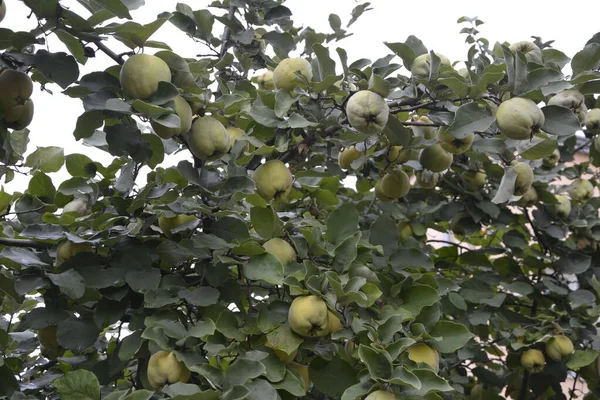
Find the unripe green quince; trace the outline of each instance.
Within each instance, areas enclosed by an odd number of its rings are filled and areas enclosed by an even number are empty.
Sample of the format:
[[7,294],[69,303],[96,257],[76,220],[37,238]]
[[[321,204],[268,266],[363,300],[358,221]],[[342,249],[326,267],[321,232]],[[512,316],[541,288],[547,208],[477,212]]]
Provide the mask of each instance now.
[[410,237],[413,235],[413,231],[409,221],[402,221],[397,224],[397,227],[400,241],[405,241]]
[[60,265],[75,255],[79,253],[88,252],[92,252],[93,250],[92,244],[87,242],[80,243],[76,243],[69,241],[64,241],[57,246],[56,259],[56,264]]
[[553,214],[555,218],[560,219],[566,219],[570,215],[572,207],[570,200],[566,197],[562,195],[556,195],[557,204],[553,204]]
[[183,362],[177,360],[176,356],[171,352],[163,351],[161,350],[152,355],[148,363],[147,375],[149,383],[152,389],[160,389],[166,384],[173,384],[178,382],[187,383],[191,375],[191,372]]
[[157,122],[153,121],[152,120],[151,125],[155,133],[160,137],[164,139],[168,139],[180,134],[188,132],[191,128],[193,115],[192,110],[188,102],[182,96],[177,96],[173,99],[174,103],[174,108],[175,114],[180,118],[180,126],[176,128],[167,127]]
[[22,130],[29,126],[33,119],[34,113],[34,104],[32,100],[29,99],[24,101],[23,105],[19,105],[6,109],[4,112],[3,118],[7,127],[16,130]]
[[362,90],[351,96],[346,105],[346,115],[352,127],[361,133],[368,134],[376,134],[382,132],[386,125],[389,117],[389,108],[386,102],[379,94],[366,90]]
[[430,347],[426,344],[422,343],[418,343],[413,345],[407,349],[409,359],[418,363],[425,363],[431,366],[435,371],[437,373],[439,369],[439,356],[438,352]]
[[519,52],[517,51],[523,52],[528,62],[531,62],[539,64],[543,64],[543,58],[541,49],[534,43],[530,41],[522,41],[511,44],[508,48],[514,52]]
[[328,311],[328,327],[327,325],[328,334],[331,334],[338,331],[339,330],[343,329],[344,327],[341,321],[337,315],[329,310]]
[[63,214],[68,213],[74,213],[80,216],[88,215],[92,212],[88,202],[85,199],[77,198],[66,204],[63,208]]
[[328,309],[326,303],[319,297],[312,295],[296,297],[291,303],[288,314],[288,321],[291,328],[294,332],[302,336],[309,337],[323,336],[328,334]]
[[580,92],[575,89],[567,89],[558,93],[549,99],[547,103],[549,105],[556,105],[571,109],[577,116],[580,122],[584,122],[586,118],[587,114],[587,108],[585,104],[585,100],[584,96]]
[[[427,140],[433,139],[437,136],[439,127],[433,126],[426,126],[410,125],[411,129],[415,137],[422,137]],[[429,118],[425,115],[421,116],[413,116],[408,122],[413,122],[427,124],[433,124],[433,121]]]
[[570,196],[572,201],[577,204],[585,202],[589,200],[593,197],[594,191],[594,187],[589,180],[582,179],[578,179],[573,182],[569,191]]
[[263,90],[275,90],[275,86],[273,78],[273,71],[266,71],[266,72],[260,75],[257,80],[259,88]]
[[598,134],[600,133],[600,108],[594,108],[589,110],[586,116],[585,121],[585,126],[587,131],[591,133]]
[[441,172],[447,169],[452,165],[453,159],[453,155],[442,148],[442,146],[438,143],[429,146],[424,148],[420,151],[419,158],[419,162],[424,168],[433,172]]
[[193,155],[202,160],[209,160],[219,158],[230,150],[230,140],[229,135],[225,127],[216,118],[205,116],[195,120],[192,125],[190,130],[186,135],[188,140],[189,148]]
[[0,22],[2,22],[5,17],[6,13],[6,0],[4,0],[0,6]]
[[142,53],[134,55],[128,58],[123,65],[120,72],[120,82],[124,92],[127,97],[133,99],[147,100],[155,94],[161,81],[171,82],[171,72],[166,62],[156,56]]
[[[415,58],[411,66],[411,72],[412,76],[420,78],[425,78],[429,77],[430,69],[430,65],[431,57],[429,53],[425,53]],[[440,59],[440,66],[451,66],[450,60],[445,56],[436,52],[435,53]]]
[[463,138],[459,139],[448,133],[448,127],[444,126],[439,129],[438,138],[441,145],[443,149],[450,153],[455,154],[461,154],[467,151],[471,146],[474,140],[474,133],[469,133]]
[[483,189],[485,185],[487,176],[484,171],[480,171],[469,170],[463,172],[462,175],[466,189],[472,192],[477,192]]
[[387,202],[394,200],[394,198],[388,196],[383,192],[382,185],[382,181],[380,178],[376,183],[374,188],[374,192],[377,199],[382,201]]
[[529,165],[529,164],[523,162],[519,162],[513,167],[517,174],[514,187],[513,195],[518,196],[524,195],[528,191],[532,184],[534,179],[533,171]]
[[352,162],[363,156],[363,153],[357,150],[354,146],[350,146],[341,151],[338,156],[338,163],[341,169],[351,169]]
[[[226,128],[229,135],[230,141],[230,150],[232,149],[237,140],[241,137],[246,134],[246,132],[239,128],[230,126]],[[246,143],[245,147],[244,145],[244,150],[247,151],[249,150],[249,143]]]
[[543,354],[540,350],[534,349],[530,349],[526,351],[521,355],[521,363],[522,367],[532,373],[537,372],[541,372],[544,368],[545,363],[545,359]]
[[368,395],[365,399],[366,400],[398,400],[398,398],[392,393],[387,391],[381,390],[376,390]]
[[546,342],[546,354],[552,359],[556,361],[562,361],[568,359],[570,355],[574,352],[574,346],[571,340],[567,336],[563,335],[555,335]]
[[533,205],[537,202],[538,198],[537,190],[536,190],[532,185],[518,201],[518,205],[525,207],[529,207]]
[[408,149],[404,149],[403,146],[390,146],[388,151],[387,158],[390,164],[395,165],[402,164],[406,162],[410,159],[411,151]]
[[436,187],[440,177],[440,173],[435,173],[426,169],[416,172],[416,183],[420,186],[424,188],[429,189]]
[[296,253],[293,247],[286,241],[282,239],[278,238],[272,238],[263,244],[265,251],[273,255],[278,258],[283,265],[289,264],[291,262],[296,260]]
[[390,198],[402,198],[409,192],[410,188],[410,180],[408,176],[404,171],[399,169],[395,169],[387,173],[381,180],[381,188],[384,194],[385,195]]
[[510,139],[519,140],[526,140],[531,138],[534,134],[539,132],[545,121],[544,115],[540,108],[531,99],[515,97],[501,103],[496,114],[496,123],[501,132]]
[[560,151],[556,148],[552,153],[543,158],[542,163],[543,167],[552,168],[559,164],[560,158]]
[[256,188],[259,195],[268,201],[273,199],[280,200],[285,200],[290,193],[293,183],[293,176],[284,163],[279,160],[271,160],[266,162],[257,168],[253,176]]
[[275,88],[291,92],[297,87],[305,87],[303,82],[296,74],[297,71],[306,78],[310,82],[313,76],[311,64],[307,60],[300,58],[288,58],[281,61],[277,66],[273,72],[273,81]]
[[198,219],[195,215],[179,214],[174,217],[169,217],[159,216],[158,222],[159,226],[166,237],[172,237],[172,231],[182,225],[190,223]]
[[0,109],[4,110],[4,112],[10,108],[22,105],[30,98],[33,92],[33,82],[29,76],[29,75],[23,72],[10,69],[6,69],[0,73]]

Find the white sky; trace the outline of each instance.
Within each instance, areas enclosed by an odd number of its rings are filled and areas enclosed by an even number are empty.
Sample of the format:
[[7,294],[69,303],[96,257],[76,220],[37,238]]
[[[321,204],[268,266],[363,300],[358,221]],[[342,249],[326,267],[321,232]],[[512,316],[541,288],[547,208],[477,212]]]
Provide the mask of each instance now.
[[[481,35],[492,42],[528,40],[532,35],[541,36],[544,41],[555,40],[554,46],[572,57],[600,27],[597,22],[600,11],[600,2],[593,1],[580,2],[577,7],[552,6],[548,3],[508,0],[500,3],[477,0],[429,1],[420,6],[415,3],[393,0],[371,0],[372,10],[365,13],[350,29],[353,36],[332,45],[332,57],[337,61],[336,46],[345,48],[351,62],[360,58],[375,60],[390,53],[383,42],[402,42],[411,34],[421,39],[427,47],[445,55],[453,61],[465,59],[468,47],[459,31],[465,24],[459,26],[456,22],[460,16],[478,17],[486,23],[479,27]],[[77,117],[83,112],[81,101],[62,95],[57,85],[49,85],[54,95],[35,89],[33,97],[35,108],[35,117],[31,126],[29,153],[37,147],[58,146],[65,148],[65,154],[83,153],[95,160],[107,164],[112,157],[99,150],[85,147],[72,136]],[[352,9],[363,2],[348,0],[289,0],[284,4],[292,10],[295,22],[304,26],[310,26],[321,32],[330,32],[328,17],[330,13],[336,13],[342,20],[343,27],[348,23]],[[167,22],[151,39],[164,41],[170,45],[174,51],[185,57],[192,57],[205,51],[202,45],[193,42],[171,24]],[[15,31],[31,29],[37,25],[34,19],[26,19],[29,10],[18,0],[6,0],[8,9],[6,18],[0,25]],[[165,11],[174,11],[178,0],[146,0],[146,6],[132,13],[136,22],[145,23],[153,21],[158,13]],[[80,66],[82,75],[95,70],[102,70],[114,62],[99,51],[97,58],[89,60],[85,66]],[[25,190],[28,181],[27,177],[16,176],[15,180],[7,185],[6,191]],[[65,51],[64,45],[51,35],[47,40],[50,51]],[[86,13],[76,0],[62,0],[62,4],[87,17]],[[210,1],[182,0],[195,9],[205,8]],[[56,185],[68,176],[64,169],[52,176]],[[109,46],[117,52],[129,50],[116,41],[109,41]],[[174,159],[168,159],[162,165],[171,166]]]

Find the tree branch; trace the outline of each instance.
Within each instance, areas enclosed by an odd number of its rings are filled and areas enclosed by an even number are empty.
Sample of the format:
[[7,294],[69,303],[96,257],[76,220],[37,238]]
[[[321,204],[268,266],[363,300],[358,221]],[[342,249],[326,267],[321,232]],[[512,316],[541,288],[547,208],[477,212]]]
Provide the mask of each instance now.
[[117,54],[109,48],[100,40],[94,42],[98,48],[100,50],[116,62],[121,65],[124,64],[123,56],[130,53]]
[[15,247],[25,247],[39,249],[44,250],[50,248],[51,244],[22,239],[6,238],[0,236],[0,245]]

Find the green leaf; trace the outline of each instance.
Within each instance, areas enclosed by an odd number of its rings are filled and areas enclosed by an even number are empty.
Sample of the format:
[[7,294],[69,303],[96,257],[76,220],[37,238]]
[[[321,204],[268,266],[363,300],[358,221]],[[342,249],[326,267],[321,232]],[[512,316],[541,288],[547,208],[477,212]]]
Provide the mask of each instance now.
[[249,392],[244,399],[251,400],[278,400],[280,397],[275,389],[272,384],[263,379],[255,379],[245,385]]
[[568,274],[574,274],[578,275],[586,271],[591,267],[592,263],[592,258],[588,255],[584,254],[580,252],[570,252],[561,256],[559,260],[556,262],[557,266],[563,273]]
[[80,64],[84,64],[87,62],[87,58],[84,53],[84,49],[83,46],[79,40],[67,32],[58,28],[54,32],[57,36],[67,47],[70,52]]
[[37,197],[44,202],[50,204],[54,202],[54,198],[56,191],[51,178],[47,175],[40,171],[39,171],[34,174],[29,183],[28,190],[29,194]]
[[421,383],[417,376],[410,371],[404,366],[395,367],[389,380],[390,383],[398,385],[407,386],[411,386],[417,390],[421,388]]
[[54,386],[58,389],[61,399],[68,400],[98,400],[100,397],[100,385],[97,377],[91,372],[87,370],[80,369],[75,371],[68,372],[61,378],[55,381]]
[[40,147],[27,157],[25,164],[34,170],[40,170],[47,173],[57,172],[63,166],[64,160],[64,153],[62,148],[58,147]]
[[249,237],[248,229],[245,223],[241,220],[237,218],[231,217],[223,217],[218,220],[211,225],[210,229],[212,234],[225,240],[228,242],[232,242],[236,240],[241,240]]
[[475,132],[485,132],[493,122],[495,118],[485,107],[481,107],[477,102],[471,102],[461,106],[456,110],[454,119],[448,131],[452,135],[458,139],[462,139],[468,135]]
[[276,49],[281,50],[286,54],[291,51],[296,47],[294,39],[288,32],[282,32],[272,31],[266,33],[261,36],[261,39],[265,40],[270,44]]
[[299,346],[304,341],[302,337],[293,332],[289,325],[290,324],[285,323],[267,334],[267,340],[274,348],[279,349],[283,351],[288,354],[293,353]]
[[85,283],[83,277],[78,273],[73,270],[68,270],[64,272],[59,274],[53,274],[47,273],[45,277],[48,277],[52,283],[60,288],[61,292],[73,300],[81,298],[85,293]]
[[334,210],[329,216],[327,220],[327,240],[334,245],[338,245],[356,233],[358,229],[359,216],[355,206],[350,203],[346,203]]
[[97,171],[97,167],[95,163],[87,156],[82,154],[72,154],[65,156],[65,164],[67,170],[71,176],[77,177],[81,177],[92,178],[96,175]]
[[340,398],[345,391],[350,387],[354,385],[358,382],[357,375],[357,371],[345,361],[337,357],[333,357],[330,361],[322,358],[317,358],[312,361],[309,366],[309,372],[310,380],[319,391],[332,398]]
[[435,324],[431,333],[432,336],[437,336],[442,337],[442,340],[436,343],[436,348],[443,353],[451,353],[456,351],[463,347],[470,339],[474,337],[474,334],[470,332],[466,326],[456,323],[448,321],[440,321]]
[[410,371],[418,378],[421,383],[421,387],[419,389],[411,388],[404,389],[401,393],[402,396],[414,396],[418,398],[422,398],[428,393],[436,391],[449,392],[454,390],[445,379],[441,378],[433,371],[429,369],[414,369]]
[[89,0],[93,5],[98,6],[110,12],[116,16],[120,18],[132,19],[132,18],[126,5],[120,0]]
[[279,227],[280,223],[279,219],[273,210],[268,208],[258,207],[252,207],[250,214],[250,219],[253,226],[256,232],[262,237],[266,239],[272,238],[275,234]]
[[394,270],[398,272],[403,270],[406,268],[421,268],[429,270],[433,268],[433,261],[427,254],[415,248],[400,248],[392,255],[389,262]]
[[576,131],[581,129],[580,123],[577,117],[570,109],[555,105],[550,105],[542,108],[545,118],[545,122],[542,129],[545,132],[559,136],[568,136],[573,135]]
[[325,80],[328,76],[336,76],[336,68],[335,61],[330,57],[328,49],[319,43],[315,43],[312,48],[315,53],[316,57],[316,62],[317,63],[313,62],[317,68],[313,67],[314,79],[316,81],[321,81]]
[[566,363],[566,366],[570,369],[576,371],[590,364],[596,360],[598,356],[598,350],[589,349],[587,350],[576,350],[569,358]]
[[497,192],[492,201],[495,204],[499,204],[504,203],[510,200],[513,195],[517,174],[514,168],[511,166],[506,168],[499,187]]
[[245,384],[249,380],[257,377],[266,372],[266,368],[261,362],[248,359],[238,359],[229,367],[225,375],[225,381],[230,387]]
[[368,368],[370,376],[375,379],[389,379],[392,374],[392,361],[390,356],[385,351],[379,352],[374,349],[361,344],[359,345],[358,354],[361,360]]
[[440,300],[440,296],[436,290],[429,286],[417,284],[415,284],[400,292],[400,297],[403,301],[400,307],[410,312],[413,316],[417,317],[423,308],[428,307],[436,303]]
[[99,333],[98,329],[93,321],[86,321],[69,318],[69,319],[59,322],[57,329],[57,340],[60,345],[65,348],[76,352],[80,352],[94,344],[98,337]]
[[526,159],[531,160],[536,160],[541,159],[550,154],[556,149],[558,148],[558,143],[556,139],[543,136],[539,134],[529,141],[522,141],[524,144],[519,143],[519,148],[520,156]]
[[244,265],[242,269],[244,277],[251,280],[263,281],[272,284],[279,285],[283,284],[284,270],[283,266],[277,257],[269,253],[264,253],[264,254],[253,256],[249,259],[248,263]]
[[38,50],[35,56],[35,63],[38,70],[48,79],[56,83],[64,89],[65,89],[79,78],[79,68],[76,60],[71,56],[63,52],[51,53],[45,50]]
[[573,76],[577,75],[583,71],[597,69],[600,65],[600,43],[590,43],[585,46],[582,50],[575,54],[575,55],[571,61],[571,67],[573,72]]

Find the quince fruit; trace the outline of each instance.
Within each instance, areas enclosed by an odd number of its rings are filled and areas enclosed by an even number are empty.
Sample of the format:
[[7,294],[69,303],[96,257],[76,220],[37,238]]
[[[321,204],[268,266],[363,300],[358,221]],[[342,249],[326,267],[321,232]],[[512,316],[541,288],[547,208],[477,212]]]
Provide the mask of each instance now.
[[560,158],[560,151],[556,148],[553,152],[542,159],[542,165],[547,168],[552,168],[559,164]]
[[286,241],[282,239],[278,238],[274,238],[269,240],[263,244],[265,251],[273,255],[278,258],[283,265],[289,264],[291,262],[296,260],[296,253],[293,247]]
[[271,160],[266,162],[257,168],[253,176],[257,191],[259,195],[268,201],[273,199],[280,200],[285,200],[290,193],[293,183],[293,176],[289,170],[283,162],[279,160]]
[[173,99],[174,103],[174,108],[175,114],[180,118],[180,126],[175,128],[171,127],[167,127],[155,121],[150,122],[155,133],[160,137],[164,139],[168,139],[180,134],[188,132],[191,128],[193,115],[192,110],[188,102],[182,96],[177,96]]
[[74,213],[78,215],[78,216],[82,216],[91,214],[91,209],[88,202],[85,199],[77,198],[64,205],[62,213],[64,214],[67,213]]
[[600,108],[594,108],[589,110],[586,116],[585,120],[585,124],[586,130],[591,133],[596,134],[600,133]]
[[416,172],[416,181],[418,185],[424,188],[429,189],[434,188],[437,184],[439,180],[440,175],[439,173],[435,173],[426,169]]
[[448,127],[445,126],[439,129],[438,137],[441,145],[443,149],[450,153],[455,154],[461,154],[467,151],[471,146],[474,140],[474,133],[467,134],[464,138],[459,139],[448,133]]
[[357,150],[354,146],[350,146],[341,151],[338,156],[338,163],[341,169],[351,169],[352,162],[363,156],[363,153]]
[[292,330],[299,335],[307,337],[314,337],[328,335],[328,309],[326,303],[320,298],[314,295],[296,297],[292,302],[288,314],[288,321]]
[[589,180],[582,179],[578,179],[571,184],[571,188],[569,192],[572,201],[577,204],[585,202],[589,200],[593,197],[594,193],[594,187]]
[[496,114],[496,123],[501,132],[510,139],[519,140],[526,140],[531,138],[534,134],[539,132],[545,121],[544,115],[540,108],[531,99],[515,97],[501,103]]
[[452,165],[453,159],[453,155],[445,150],[439,143],[429,146],[422,149],[419,155],[419,162],[424,168],[433,172],[441,172],[447,169]]
[[398,400],[398,398],[392,393],[387,391],[381,390],[376,390],[368,395],[365,399],[366,400]]
[[390,198],[402,198],[409,192],[410,188],[410,179],[404,171],[399,169],[395,169],[387,173],[381,180],[381,188],[384,195]]
[[266,71],[266,72],[260,75],[257,80],[259,88],[263,90],[275,90],[275,86],[273,76],[274,75],[273,71]]
[[508,48],[514,52],[520,52],[524,53],[527,61],[539,64],[543,64],[543,60],[542,53],[541,49],[534,43],[530,41],[521,41],[511,44]]
[[413,236],[413,231],[409,221],[402,221],[397,224],[397,227],[400,241],[406,241],[409,237]]
[[220,157],[230,150],[230,138],[227,129],[215,118],[209,116],[205,116],[195,120],[192,124],[191,129],[186,135],[188,140],[189,148],[193,155],[202,160],[212,160]]
[[565,89],[550,98],[547,103],[549,105],[555,105],[560,106],[571,109],[577,116],[580,122],[584,122],[586,118],[587,114],[587,108],[585,104],[585,99],[582,93],[574,89]]
[[431,366],[437,373],[439,369],[439,356],[438,352],[430,347],[426,344],[422,343],[419,343],[412,346],[407,349],[409,359],[418,363],[425,363]]
[[[439,127],[435,126],[425,126],[411,125],[411,129],[415,137],[422,137],[427,140],[434,139],[438,133]],[[433,121],[426,116],[413,116],[408,122],[413,122],[425,124],[433,124]]]
[[160,58],[152,55],[142,53],[134,55],[128,58],[123,65],[120,72],[120,82],[126,97],[133,99],[147,100],[155,94],[161,81],[171,82],[171,72],[167,63]]
[[179,214],[174,217],[168,217],[160,216],[158,219],[158,224],[162,231],[165,236],[170,238],[172,235],[172,231],[180,226],[199,220],[195,215]]
[[13,107],[6,109],[4,112],[3,118],[7,127],[16,130],[21,130],[29,126],[33,119],[34,113],[34,104],[32,100],[29,99],[24,101],[23,105],[17,105]]
[[161,389],[166,384],[173,384],[178,382],[187,383],[191,375],[191,372],[183,362],[177,360],[176,356],[171,352],[164,351],[160,350],[151,356],[148,364],[147,375],[150,386],[154,389]]
[[382,132],[386,125],[389,117],[389,108],[383,97],[378,94],[368,90],[362,90],[351,96],[346,105],[346,115],[352,127],[361,133],[368,134],[376,134]]
[[570,215],[572,208],[570,200],[566,197],[562,195],[556,195],[557,204],[553,204],[553,214],[555,218],[560,219],[566,219]]
[[463,171],[462,176],[466,189],[472,192],[478,192],[484,188],[486,181],[487,175],[482,171],[467,170],[469,171]]
[[521,196],[525,194],[529,189],[533,183],[534,177],[533,171],[529,165],[529,164],[522,162],[518,162],[513,167],[517,174],[514,188],[513,195],[517,196]]
[[574,346],[571,340],[567,336],[563,335],[555,335],[549,339],[546,343],[546,354],[552,359],[556,361],[563,361],[569,358],[569,357],[574,351]]
[[298,72],[306,78],[310,82],[313,76],[311,64],[307,60],[300,58],[288,58],[281,61],[274,70],[272,78],[275,88],[291,92],[297,87],[305,87],[304,81],[295,74]]
[[[411,66],[411,72],[412,76],[420,78],[429,78],[431,59],[431,55],[428,53],[419,56],[415,58]],[[439,53],[435,53],[440,59],[440,66],[451,66],[450,60],[445,56]]]
[[0,73],[0,107],[5,112],[9,109],[24,104],[31,96],[33,92],[33,83],[30,77],[26,73],[19,71],[8,69],[6,69]]
[[538,195],[536,190],[532,185],[522,196],[518,201],[518,205],[525,207],[529,207],[533,205],[537,202],[538,198]]
[[532,373],[537,372],[541,372],[544,368],[545,362],[545,358],[543,354],[540,350],[534,349],[530,349],[522,353],[520,360],[522,367]]
[[56,253],[56,264],[60,265],[75,255],[79,253],[89,252],[93,252],[93,248],[91,243],[86,242],[80,243],[76,243],[69,241],[64,241],[58,245]]
[[390,146],[388,151],[387,158],[390,164],[395,165],[402,164],[406,162],[410,159],[411,151],[407,149],[403,149],[403,146]]

